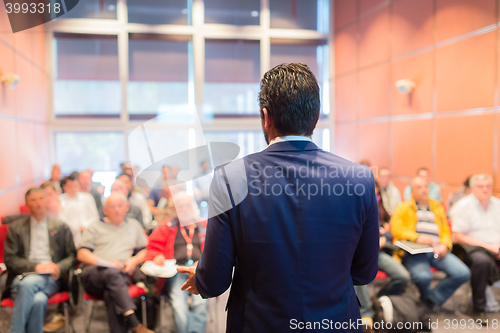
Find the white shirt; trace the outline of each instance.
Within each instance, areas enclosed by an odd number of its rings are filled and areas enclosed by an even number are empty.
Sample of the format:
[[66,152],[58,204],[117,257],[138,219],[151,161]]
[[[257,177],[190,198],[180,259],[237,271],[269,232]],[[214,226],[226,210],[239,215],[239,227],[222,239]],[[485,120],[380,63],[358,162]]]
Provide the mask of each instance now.
[[500,244],[500,199],[491,196],[487,210],[485,212],[478,199],[471,193],[455,203],[450,212],[450,215],[452,219],[452,231],[463,233],[470,237],[487,244]]
[[129,199],[129,203],[140,208],[142,213],[143,218],[143,222],[145,226],[149,226],[152,220],[152,216],[146,197],[141,193],[134,191],[133,191]]
[[50,254],[49,234],[47,224],[47,217],[44,217],[39,223],[32,215],[30,218],[31,229],[30,232],[30,241],[29,260],[33,262],[45,264],[44,263],[52,262],[52,258]]
[[288,136],[279,136],[270,141],[269,146],[273,144],[278,142],[291,141],[308,141],[312,142],[312,139],[308,137],[304,136],[300,136],[290,135]]
[[61,220],[65,222],[70,228],[73,235],[75,246],[78,247],[81,234],[80,227],[84,228],[90,225],[92,222],[99,221],[99,216],[94,199],[90,193],[78,192],[75,197],[71,197],[66,193],[61,194],[59,198],[61,205],[60,214]]

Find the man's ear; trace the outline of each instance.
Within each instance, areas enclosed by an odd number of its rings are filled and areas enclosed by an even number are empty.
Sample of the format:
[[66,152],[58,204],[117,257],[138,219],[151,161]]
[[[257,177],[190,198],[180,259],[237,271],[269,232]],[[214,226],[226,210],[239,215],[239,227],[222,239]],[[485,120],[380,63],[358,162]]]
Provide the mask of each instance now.
[[265,108],[262,109],[262,110],[264,117],[264,126],[267,130],[268,129],[272,126],[272,120],[269,115],[268,110]]

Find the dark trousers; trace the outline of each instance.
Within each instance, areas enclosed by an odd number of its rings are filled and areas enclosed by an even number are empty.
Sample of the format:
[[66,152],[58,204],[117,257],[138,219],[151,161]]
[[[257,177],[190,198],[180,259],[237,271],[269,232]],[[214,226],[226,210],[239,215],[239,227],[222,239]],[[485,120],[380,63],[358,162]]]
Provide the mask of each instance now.
[[124,313],[130,310],[136,310],[136,307],[129,295],[128,286],[130,283],[130,279],[129,275],[116,268],[101,267],[93,266],[86,266],[82,276],[83,287],[88,294],[97,297],[103,297],[106,305],[108,317],[109,327],[111,333],[126,333],[128,329],[123,316]]
[[469,254],[469,258],[471,262],[471,284],[472,288],[474,311],[485,311],[486,305],[486,295],[485,291],[489,281],[492,267],[493,263],[493,259],[490,255],[483,251],[474,251]]

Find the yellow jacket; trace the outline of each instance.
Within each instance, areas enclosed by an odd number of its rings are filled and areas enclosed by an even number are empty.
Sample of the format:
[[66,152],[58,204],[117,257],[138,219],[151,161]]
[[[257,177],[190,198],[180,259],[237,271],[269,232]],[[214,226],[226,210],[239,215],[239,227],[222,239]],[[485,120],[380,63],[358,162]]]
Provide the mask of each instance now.
[[[415,230],[416,224],[418,221],[416,211],[417,213],[417,206],[413,198],[403,202],[397,206],[393,214],[390,222],[393,241],[402,240],[407,240],[415,242],[419,235]],[[452,247],[452,243],[450,230],[444,208],[438,201],[429,198],[429,207],[435,216],[435,223],[439,226],[441,243],[445,244],[451,252]],[[404,252],[404,251],[395,251],[394,257],[400,262]]]

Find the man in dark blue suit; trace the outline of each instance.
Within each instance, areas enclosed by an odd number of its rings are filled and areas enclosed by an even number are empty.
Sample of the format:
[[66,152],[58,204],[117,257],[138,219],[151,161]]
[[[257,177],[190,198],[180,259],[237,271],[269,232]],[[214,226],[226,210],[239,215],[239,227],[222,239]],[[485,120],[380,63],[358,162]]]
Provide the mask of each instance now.
[[259,97],[262,127],[268,146],[265,150],[217,168],[210,188],[209,215],[204,251],[198,263],[190,267],[179,267],[177,271],[191,275],[182,288],[205,298],[221,295],[231,284],[231,290],[227,306],[227,332],[251,332],[340,331],[363,332],[358,302],[353,286],[369,284],[375,277],[378,270],[379,237],[378,208],[373,175],[370,169],[320,149],[310,139],[319,117],[320,109],[319,89],[316,79],[305,64],[285,64],[274,67],[263,76]]

